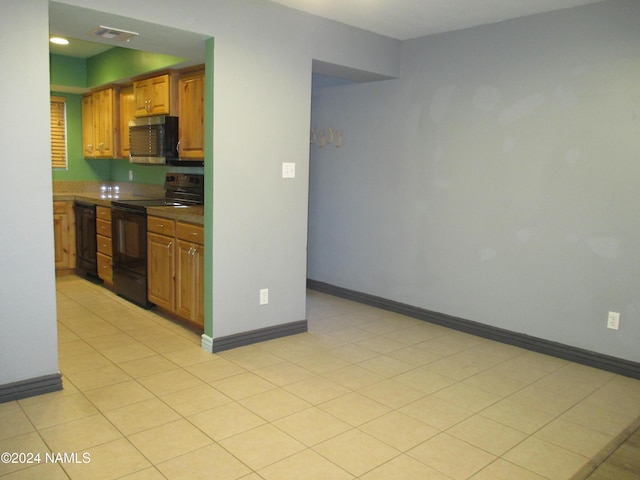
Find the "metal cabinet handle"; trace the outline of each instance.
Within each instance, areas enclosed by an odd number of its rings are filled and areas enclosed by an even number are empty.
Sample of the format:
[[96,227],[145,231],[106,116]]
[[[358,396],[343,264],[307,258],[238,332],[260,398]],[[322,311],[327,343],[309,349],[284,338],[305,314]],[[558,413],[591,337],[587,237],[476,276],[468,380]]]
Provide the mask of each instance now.
[[167,246],[168,254],[170,256],[172,256],[172,254],[171,250],[172,244],[174,242],[170,241]]

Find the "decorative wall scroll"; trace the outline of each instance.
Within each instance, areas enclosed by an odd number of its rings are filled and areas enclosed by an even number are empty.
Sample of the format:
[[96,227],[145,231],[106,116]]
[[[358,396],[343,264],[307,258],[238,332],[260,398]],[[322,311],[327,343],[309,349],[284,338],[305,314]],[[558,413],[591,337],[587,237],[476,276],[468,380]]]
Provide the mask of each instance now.
[[317,131],[315,128],[311,128],[310,137],[310,143],[313,145],[317,145],[318,148],[324,148],[327,144],[332,144],[336,147],[341,147],[343,144],[343,133],[338,130],[333,130],[332,128],[328,128],[326,131],[324,130]]

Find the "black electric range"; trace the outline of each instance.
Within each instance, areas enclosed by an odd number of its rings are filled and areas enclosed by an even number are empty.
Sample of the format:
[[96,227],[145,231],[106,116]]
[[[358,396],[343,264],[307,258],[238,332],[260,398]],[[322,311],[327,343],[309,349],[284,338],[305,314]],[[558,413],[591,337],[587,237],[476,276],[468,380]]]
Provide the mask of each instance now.
[[118,295],[146,308],[150,308],[154,305],[148,301],[147,288],[147,207],[156,206],[168,206],[181,207],[193,205],[202,205],[204,201],[204,176],[199,174],[189,174],[167,173],[165,180],[165,197],[153,199],[117,200],[111,202],[112,224],[112,251],[113,273],[113,288]]
[[201,205],[204,203],[204,176],[200,174],[167,173],[165,176],[165,196],[161,198],[133,199],[125,200],[114,200],[111,204],[112,208],[119,208],[132,210],[145,211],[147,206],[178,206]]

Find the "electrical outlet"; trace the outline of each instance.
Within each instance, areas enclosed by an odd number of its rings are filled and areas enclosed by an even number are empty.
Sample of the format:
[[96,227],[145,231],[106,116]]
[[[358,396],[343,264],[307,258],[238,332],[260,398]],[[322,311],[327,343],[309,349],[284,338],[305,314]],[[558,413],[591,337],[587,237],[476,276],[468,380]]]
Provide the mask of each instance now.
[[282,165],[282,178],[295,178],[295,163],[283,162]]
[[264,289],[260,289],[259,298],[259,304],[261,305],[265,305],[269,303],[268,293],[268,289],[266,288]]
[[129,181],[132,181],[133,179],[133,172],[134,171],[130,170],[128,172],[128,177]]
[[608,312],[607,328],[615,330],[619,330],[619,326],[620,314],[616,312]]

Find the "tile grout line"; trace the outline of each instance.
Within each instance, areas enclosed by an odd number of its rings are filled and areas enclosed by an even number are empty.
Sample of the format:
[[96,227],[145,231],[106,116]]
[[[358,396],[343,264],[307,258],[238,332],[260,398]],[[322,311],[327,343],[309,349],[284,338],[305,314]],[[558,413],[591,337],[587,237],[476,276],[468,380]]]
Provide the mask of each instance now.
[[[468,352],[478,348],[486,342],[480,342],[470,346],[466,346],[461,350],[445,356],[440,355],[438,359],[429,361],[425,364],[419,365],[411,364],[411,368],[404,372],[391,375],[385,375],[371,384],[364,386],[356,387],[348,386],[338,383],[349,392],[342,394],[334,398],[317,403],[311,403],[302,396],[292,392],[287,391],[284,387],[298,382],[291,382],[281,385],[275,384],[268,379],[255,372],[260,368],[259,363],[252,365],[243,364],[238,358],[234,359],[226,357],[220,357],[242,368],[246,373],[250,373],[273,385],[268,391],[280,390],[288,393],[310,404],[305,410],[317,409],[337,420],[344,422],[341,418],[328,411],[321,408],[324,404],[343,397],[347,395],[356,394],[361,395],[365,398],[385,407],[388,411],[379,414],[363,422],[354,425],[347,422],[349,425],[348,433],[355,430],[376,440],[394,449],[400,453],[392,458],[398,458],[417,446],[411,447],[407,449],[400,449],[392,445],[387,438],[380,439],[361,429],[363,426],[380,418],[390,413],[398,413],[406,415],[399,410],[414,402],[410,402],[398,406],[388,405],[382,402],[375,396],[370,396],[366,395],[361,391],[375,385],[379,385],[384,382],[393,381],[404,373],[417,371],[436,361],[444,360],[455,356],[464,352]],[[345,366],[320,372],[316,372],[309,370],[302,365],[295,362],[314,355],[328,355],[335,356],[329,351],[335,349],[335,345],[327,349],[327,347],[330,343],[326,337],[331,335],[324,331],[320,332],[316,331],[310,331],[309,333],[324,337],[327,341],[323,343],[322,339],[315,339],[314,346],[319,348],[310,350],[307,354],[293,358],[279,355],[259,344],[256,348],[260,349],[264,352],[279,357],[281,361],[277,364],[288,362],[299,367],[308,372],[314,377],[330,380],[327,375],[338,370],[352,366],[357,366],[361,368],[367,368],[360,365],[367,360],[359,361],[347,361],[338,357],[334,357],[339,360],[347,362]],[[512,426],[483,416],[482,413],[492,406],[502,401],[509,399],[517,393],[531,387],[542,380],[551,378],[552,376],[568,365],[572,365],[571,361],[557,366],[553,370],[549,370],[543,375],[506,395],[501,394],[497,394],[493,391],[469,385],[468,386],[500,398],[490,404],[486,405],[480,410],[471,410],[471,415],[449,425],[443,430],[437,427],[433,427],[438,433],[428,439],[422,441],[419,445],[423,444],[436,436],[443,434],[451,435],[448,431],[452,428],[469,419],[477,416],[485,418],[510,428],[516,428]],[[494,460],[477,471],[480,471],[502,458],[508,452],[527,439],[532,438],[540,431],[551,423],[559,419],[570,410],[584,401],[615,380],[618,376],[613,376],[603,383],[591,389],[574,400],[559,413],[548,413],[550,419],[536,429],[531,432],[522,432],[525,436],[523,440],[500,455],[496,455],[478,446],[463,439],[457,439],[466,444],[495,456]],[[155,398],[177,415],[179,419],[185,420],[211,441],[211,444],[218,445],[248,468],[252,472],[258,475],[257,471],[267,467],[263,466],[255,470],[232,453],[224,448],[220,443],[211,437],[203,430],[190,420],[187,415],[181,413],[164,400],[164,395],[161,396],[149,390],[138,380],[145,377],[134,377],[127,372],[125,372],[130,379],[153,396],[150,398]],[[514,358],[523,356],[527,351],[522,351],[517,355],[512,357],[510,356],[502,360],[461,379],[452,378],[437,372],[437,374],[452,380],[450,385],[440,387],[437,389],[428,393],[421,391],[422,395],[416,401],[429,397],[438,398],[434,394],[454,385],[465,385],[464,382],[483,373],[485,373],[501,365],[505,365]],[[347,471],[343,467],[316,451],[315,447],[346,432],[338,433],[313,445],[308,446],[286,431],[274,424],[279,418],[285,418],[292,414],[288,414],[283,417],[279,417],[271,421],[250,409],[256,415],[264,422],[262,425],[269,425],[276,429],[280,432],[304,446],[304,448],[298,453],[311,450],[342,470]],[[106,420],[128,441],[130,445],[158,471],[157,465],[152,462],[134,445],[129,441],[127,436],[114,424],[107,418],[104,412],[92,401],[87,396],[86,392],[77,387],[67,377],[67,379],[74,387],[98,412]],[[186,365],[178,364],[174,362],[164,354],[148,346],[139,340],[135,338],[136,342],[143,345],[153,351],[160,357],[176,365],[178,370],[188,373],[196,378],[204,384],[228,397],[225,393],[216,389],[212,384],[214,382],[208,382],[187,370],[190,365]],[[399,359],[395,359],[390,354],[413,346],[417,344],[406,344],[406,345],[385,352],[375,351],[376,355],[371,358],[380,358],[384,357],[400,361]],[[326,318],[336,320],[334,319],[341,316],[356,315],[367,315],[352,306],[348,306],[349,312],[336,314]],[[368,339],[391,340],[396,340],[392,337],[388,336],[389,332],[383,333],[379,331],[369,331],[371,335]],[[362,345],[367,339],[360,340],[351,340],[341,344],[341,347],[354,347],[367,348]],[[130,335],[116,324],[112,324],[107,318],[95,312],[93,312],[119,332],[128,335]],[[82,338],[83,342],[108,360],[110,364],[120,368],[118,364],[105,355]],[[27,418],[38,434],[43,443],[48,446],[40,432],[35,426],[24,410],[21,404],[20,407]],[[243,406],[240,402],[246,398],[251,398],[261,394],[257,393],[246,397],[237,399],[229,397],[231,402]],[[362,326],[366,324],[376,322],[375,318],[371,315],[371,320],[366,320],[356,324]],[[297,454],[295,453],[279,459],[268,465],[273,465]],[[514,400],[510,400],[523,407],[530,409],[534,407],[525,403],[520,403]],[[67,297],[81,307],[87,309],[81,303],[73,298]],[[168,460],[172,460],[197,450],[197,448],[186,453],[181,454]],[[406,324],[401,330],[412,328],[412,325]],[[550,391],[547,386],[541,384],[540,388]],[[336,305],[331,308],[339,310],[339,305],[336,301]],[[549,443],[559,448],[566,449],[566,447]],[[592,463],[592,458],[586,457],[588,461],[587,464]],[[374,470],[381,465],[368,469],[367,472]],[[230,436],[238,435],[248,430],[245,430]],[[391,461],[394,459],[390,459],[385,461],[382,465]],[[178,391],[186,390],[191,387],[186,387]],[[397,324],[403,322],[396,322],[396,332],[398,329]],[[229,378],[240,374],[235,374],[225,378]],[[410,417],[422,423],[420,420],[414,417]],[[518,465],[519,468],[527,468],[521,465]],[[214,407],[205,411],[212,410],[218,407]],[[582,425],[576,423],[576,425],[586,428]],[[156,324],[160,325],[163,323],[159,321]],[[74,335],[81,337],[71,330]],[[319,317],[316,322],[322,321]],[[375,325],[371,324],[372,330]],[[448,335],[444,333],[439,336]],[[537,471],[533,473],[540,475]],[[148,430],[156,427],[151,427],[146,430]],[[430,468],[434,468],[425,463]],[[200,346],[194,342],[194,345]],[[565,420],[573,423],[571,420]],[[98,287],[96,286],[96,293]]]

